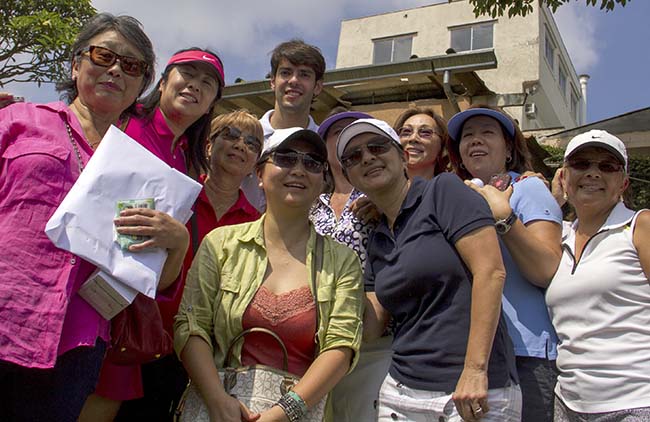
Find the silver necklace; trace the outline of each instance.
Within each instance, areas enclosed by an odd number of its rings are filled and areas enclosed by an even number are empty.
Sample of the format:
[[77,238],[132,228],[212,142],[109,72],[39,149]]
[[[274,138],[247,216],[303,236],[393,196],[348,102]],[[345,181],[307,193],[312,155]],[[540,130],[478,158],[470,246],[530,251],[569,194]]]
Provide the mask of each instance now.
[[73,137],[72,134],[70,126],[66,121],[65,124],[66,128],[70,140],[76,155],[79,170],[80,174],[83,171],[84,167],[82,161],[80,152],[76,142]]

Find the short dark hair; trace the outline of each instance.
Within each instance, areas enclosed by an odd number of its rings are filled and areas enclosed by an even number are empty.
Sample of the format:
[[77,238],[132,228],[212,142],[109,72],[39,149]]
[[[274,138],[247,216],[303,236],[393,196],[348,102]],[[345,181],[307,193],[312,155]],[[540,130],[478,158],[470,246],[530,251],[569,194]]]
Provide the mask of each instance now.
[[[217,80],[219,86],[216,97],[207,112],[189,126],[184,133],[186,135],[188,143],[188,153],[187,155],[188,165],[192,165],[199,174],[203,171],[207,172],[209,164],[206,156],[204,147],[210,132],[210,124],[216,105],[222,94],[224,88],[219,80]],[[167,80],[172,69],[183,63],[169,65],[165,68],[160,78],[151,92],[139,101],[142,106],[141,112],[148,118],[152,117],[156,109],[160,103],[161,94],[159,89],[162,82]],[[220,60],[217,54],[210,50],[196,47],[192,47],[175,51],[174,55],[187,51],[200,51],[208,53],[216,57]]]
[[447,126],[447,122],[431,108],[427,107],[416,107],[418,106],[408,108],[398,116],[393,126],[393,127],[397,132],[410,117],[421,114],[429,116],[434,120],[438,129],[441,140],[441,150],[434,164],[434,176],[446,171],[449,162],[449,158],[446,150],[449,137]]
[[[511,121],[515,130],[515,137],[509,135],[508,130],[499,122],[508,149],[511,153],[512,158],[510,162],[506,162],[506,170],[521,173],[532,170],[531,160],[531,156],[524,136],[515,120],[507,114],[499,107],[491,106],[483,104],[475,104],[469,108],[487,108],[501,113]],[[463,179],[470,179],[474,177],[462,166],[462,160],[460,154],[460,139],[455,141],[448,136],[447,145],[447,149],[453,170],[457,175]]]
[[[143,30],[142,25],[137,19],[127,15],[115,16],[109,13],[99,13],[88,20],[84,25],[78,35],[73,45],[70,60],[70,67],[73,62],[89,44],[90,40],[96,36],[107,31],[115,31],[124,37],[138,49],[143,56],[144,61],[147,65],[147,70],[144,75],[143,80],[143,84],[139,95],[149,87],[153,80],[155,60],[155,55],[152,43]],[[56,84],[57,91],[61,92],[61,98],[70,103],[74,101],[78,95],[76,83],[70,74],[67,79],[61,81]],[[124,112],[133,114],[135,111],[135,102]]]
[[271,54],[271,75],[273,78],[276,74],[280,63],[282,59],[286,59],[295,66],[304,65],[310,67],[314,70],[317,81],[322,79],[325,71],[326,65],[325,60],[319,48],[306,43],[300,39],[293,39],[277,45]]

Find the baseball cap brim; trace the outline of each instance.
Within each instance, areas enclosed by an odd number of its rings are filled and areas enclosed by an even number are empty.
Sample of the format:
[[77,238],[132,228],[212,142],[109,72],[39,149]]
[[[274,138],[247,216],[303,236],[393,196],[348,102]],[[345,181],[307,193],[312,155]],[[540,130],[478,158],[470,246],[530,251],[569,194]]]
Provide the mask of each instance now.
[[[306,141],[311,145],[312,145],[317,149],[316,153],[325,160],[327,160],[327,148],[324,140],[314,131],[307,129],[299,129],[301,130],[296,130],[289,134],[281,141],[264,149],[260,157],[259,161],[264,161],[265,158],[275,151],[285,149],[290,142],[298,139]],[[283,130],[278,130],[278,134]]]
[[[380,120],[374,119],[359,119],[344,128],[340,134],[337,143],[337,158],[340,162],[346,148],[352,139],[358,135],[365,133],[372,133],[386,137],[392,141],[399,149],[403,148],[395,131],[386,123]],[[383,130],[380,126],[384,126]]]
[[327,132],[332,125],[337,122],[344,119],[358,119],[371,118],[373,117],[363,112],[349,111],[338,113],[333,115],[324,120],[319,127],[318,134],[324,139],[326,138]]
[[448,122],[448,132],[453,141],[459,142],[461,135],[463,126],[468,119],[472,117],[484,115],[496,119],[501,124],[511,137],[515,137],[515,128],[513,123],[507,116],[500,112],[491,109],[483,108],[475,108],[471,109],[468,109],[454,115]]
[[195,62],[205,63],[214,73],[222,88],[225,87],[225,76],[222,62],[218,57],[210,53],[198,50],[191,50],[174,54],[167,63],[167,67],[174,64],[181,64]]

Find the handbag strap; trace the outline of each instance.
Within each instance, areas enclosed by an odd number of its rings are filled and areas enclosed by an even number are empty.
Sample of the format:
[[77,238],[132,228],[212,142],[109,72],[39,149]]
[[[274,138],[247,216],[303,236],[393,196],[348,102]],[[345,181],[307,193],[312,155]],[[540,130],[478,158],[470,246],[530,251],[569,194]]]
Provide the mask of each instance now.
[[313,258],[315,258],[315,262],[312,266],[312,275],[311,279],[312,283],[312,289],[316,307],[316,327],[315,342],[317,346],[315,352],[315,357],[317,357],[319,353],[320,345],[318,333],[320,329],[320,311],[318,301],[318,278],[321,274],[323,262],[324,237],[316,232],[316,242],[315,249],[313,253]]
[[191,239],[193,255],[195,258],[199,247],[199,239],[198,228],[197,215],[195,211],[190,218],[191,224]]
[[273,337],[278,343],[281,347],[283,354],[283,370],[288,373],[288,352],[281,338],[277,334],[270,330],[262,327],[253,327],[243,331],[234,338],[231,342],[226,353],[225,357],[224,366],[225,368],[230,367],[230,360],[232,356],[233,349],[236,343],[246,335],[254,332],[263,333],[267,334]]

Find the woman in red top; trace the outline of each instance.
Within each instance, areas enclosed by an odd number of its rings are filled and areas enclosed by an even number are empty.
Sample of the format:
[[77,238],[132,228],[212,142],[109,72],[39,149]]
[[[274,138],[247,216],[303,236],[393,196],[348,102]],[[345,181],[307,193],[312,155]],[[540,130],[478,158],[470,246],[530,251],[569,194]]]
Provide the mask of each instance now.
[[[257,118],[243,109],[215,117],[211,124],[206,154],[202,154],[207,166],[207,174],[200,175],[199,180],[204,186],[195,204],[195,215],[188,225],[192,245],[198,246],[206,234],[218,227],[257,220],[260,214],[248,201],[239,188],[243,179],[252,171],[262,148],[263,130]],[[142,366],[142,376],[138,371],[135,383],[144,389],[144,397],[124,402],[117,416],[116,421],[144,420],[171,421],[170,409],[174,409],[187,383],[187,374],[174,354]],[[186,272],[190,268],[193,258],[193,248],[190,247],[185,258],[180,285],[174,292],[172,299],[158,301],[164,327],[173,336],[173,320],[178,308],[182,294]],[[205,151],[205,146],[200,150]]]

